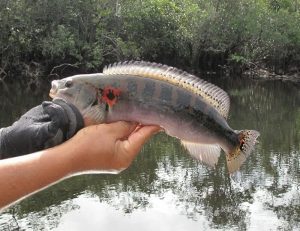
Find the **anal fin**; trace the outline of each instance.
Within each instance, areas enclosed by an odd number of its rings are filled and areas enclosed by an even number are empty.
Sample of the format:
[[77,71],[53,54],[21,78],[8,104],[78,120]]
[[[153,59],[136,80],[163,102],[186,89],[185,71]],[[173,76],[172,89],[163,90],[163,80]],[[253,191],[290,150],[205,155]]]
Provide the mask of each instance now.
[[209,144],[195,143],[182,140],[181,141],[182,145],[184,146],[192,157],[207,165],[211,167],[215,167],[218,161],[220,155],[221,149],[218,145]]

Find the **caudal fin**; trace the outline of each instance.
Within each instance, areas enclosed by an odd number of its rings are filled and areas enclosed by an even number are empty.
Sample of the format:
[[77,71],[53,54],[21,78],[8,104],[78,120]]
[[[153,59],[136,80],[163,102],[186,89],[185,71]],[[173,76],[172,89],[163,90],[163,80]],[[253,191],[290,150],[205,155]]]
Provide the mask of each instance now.
[[257,143],[257,139],[260,134],[260,133],[254,130],[241,130],[243,131],[239,131],[238,135],[239,139],[239,145],[238,145],[232,149],[229,153],[226,153],[227,166],[228,166],[229,173],[232,173],[238,170],[243,163],[251,153],[254,149],[255,144]]

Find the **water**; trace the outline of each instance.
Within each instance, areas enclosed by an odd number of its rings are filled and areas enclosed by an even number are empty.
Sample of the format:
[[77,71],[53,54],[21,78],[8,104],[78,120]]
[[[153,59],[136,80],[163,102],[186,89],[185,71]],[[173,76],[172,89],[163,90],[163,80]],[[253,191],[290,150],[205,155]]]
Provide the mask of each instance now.
[[[257,129],[261,134],[257,148],[238,173],[230,177],[227,173],[224,156],[221,157],[216,170],[210,169],[192,160],[176,139],[159,134],[147,144],[130,168],[118,175],[85,175],[77,176],[59,183],[24,200],[0,214],[0,230],[150,230],[272,230],[285,230],[300,229],[300,160],[300,88],[292,84],[275,81],[266,82],[216,76],[209,79],[229,93],[231,100],[229,123],[234,129]],[[0,97],[0,123],[2,127],[8,125],[28,109],[48,98],[46,94],[31,94],[18,87],[8,92],[1,90]]]

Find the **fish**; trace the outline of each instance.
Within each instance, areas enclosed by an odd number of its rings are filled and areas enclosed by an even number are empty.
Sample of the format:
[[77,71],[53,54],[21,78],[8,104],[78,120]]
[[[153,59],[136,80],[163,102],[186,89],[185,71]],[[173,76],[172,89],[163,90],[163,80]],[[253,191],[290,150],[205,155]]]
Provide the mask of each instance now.
[[129,61],[116,63],[106,66],[101,73],[75,75],[62,79],[52,81],[50,95],[53,99],[60,98],[77,107],[84,119],[92,120],[97,124],[121,121],[131,121],[146,125],[158,125],[169,135],[178,139],[192,157],[206,165],[215,168],[223,149],[226,156],[227,168],[230,174],[239,170],[241,166],[250,155],[254,148],[260,133],[255,130],[233,130],[227,123],[230,105],[230,100],[228,94],[217,86],[185,71],[166,65],[144,61]]

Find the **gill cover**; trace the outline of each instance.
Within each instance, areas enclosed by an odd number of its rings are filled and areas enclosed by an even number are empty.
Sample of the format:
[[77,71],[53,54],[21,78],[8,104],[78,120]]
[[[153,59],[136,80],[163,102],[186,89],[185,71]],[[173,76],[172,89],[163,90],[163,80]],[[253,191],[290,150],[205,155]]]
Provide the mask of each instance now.
[[96,123],[100,123],[104,121],[105,117],[105,103],[101,103],[98,98],[99,98],[99,90],[94,86],[84,81],[77,79],[73,77],[69,77],[61,80],[56,80],[52,82],[52,87],[50,91],[50,95],[53,99],[57,98],[61,98],[74,105],[75,105],[80,112],[83,118]]

